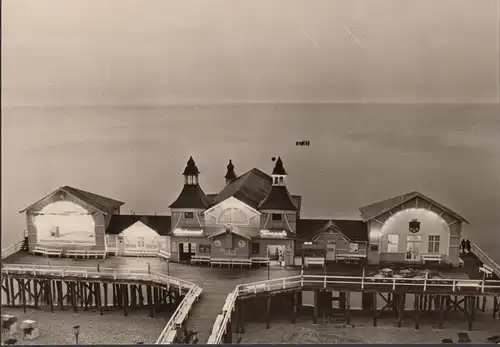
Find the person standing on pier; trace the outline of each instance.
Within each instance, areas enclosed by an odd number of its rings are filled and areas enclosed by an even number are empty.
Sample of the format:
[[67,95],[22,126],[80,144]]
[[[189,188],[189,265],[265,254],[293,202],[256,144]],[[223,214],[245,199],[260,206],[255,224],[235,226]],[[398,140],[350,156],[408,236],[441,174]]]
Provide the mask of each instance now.
[[463,254],[465,254],[466,243],[465,239],[462,239],[460,246],[460,252]]
[[467,239],[466,241],[466,245],[467,253],[471,253],[471,244],[470,240]]

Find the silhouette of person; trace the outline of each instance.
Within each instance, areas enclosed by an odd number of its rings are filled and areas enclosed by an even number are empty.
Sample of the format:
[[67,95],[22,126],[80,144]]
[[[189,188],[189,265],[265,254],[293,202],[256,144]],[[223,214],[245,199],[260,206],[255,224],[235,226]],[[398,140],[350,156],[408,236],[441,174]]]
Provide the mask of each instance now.
[[460,248],[461,253],[465,254],[466,243],[465,239],[462,239],[461,243]]
[[467,239],[466,241],[466,245],[467,253],[470,253],[471,251],[471,244],[470,240]]

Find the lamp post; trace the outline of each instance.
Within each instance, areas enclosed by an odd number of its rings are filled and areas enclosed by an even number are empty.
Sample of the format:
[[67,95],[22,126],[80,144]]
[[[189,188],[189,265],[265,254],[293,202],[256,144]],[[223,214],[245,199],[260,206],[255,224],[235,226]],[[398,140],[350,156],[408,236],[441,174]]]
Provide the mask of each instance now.
[[270,280],[270,259],[269,248],[267,248],[267,256],[268,272],[268,280]]
[[170,270],[169,263],[169,259],[167,259],[167,276],[170,276]]
[[75,325],[74,327],[73,325],[73,332],[75,336],[76,344],[80,343],[79,342],[78,339],[80,327],[79,325]]

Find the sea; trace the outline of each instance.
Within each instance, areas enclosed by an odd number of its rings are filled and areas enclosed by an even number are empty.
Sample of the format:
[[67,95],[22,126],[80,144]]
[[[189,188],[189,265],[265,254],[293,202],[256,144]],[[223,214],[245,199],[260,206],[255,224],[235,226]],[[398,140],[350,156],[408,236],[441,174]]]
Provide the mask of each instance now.
[[[471,223],[464,226],[465,236],[488,252],[496,261],[500,262],[500,125],[500,106],[492,104],[383,104],[227,103],[156,106],[62,107],[2,107],[1,234],[3,247],[20,240],[26,227],[26,218],[20,211],[61,186],[69,185],[123,201],[122,213],[165,214],[183,187],[182,173],[189,156],[193,156],[200,171],[200,183],[205,193],[215,193],[223,188],[227,162],[231,159],[238,175],[254,167],[270,173],[273,167],[272,157],[281,157],[288,174],[287,183],[291,194],[302,195],[302,218],[360,218],[359,207],[397,195],[416,190],[440,202],[460,214]],[[309,141],[309,146],[297,146],[297,141]]]

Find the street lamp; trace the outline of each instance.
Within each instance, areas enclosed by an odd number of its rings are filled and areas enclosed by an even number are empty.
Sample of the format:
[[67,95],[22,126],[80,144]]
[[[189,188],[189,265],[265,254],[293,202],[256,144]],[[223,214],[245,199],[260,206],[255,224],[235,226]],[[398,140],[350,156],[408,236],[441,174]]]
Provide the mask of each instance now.
[[270,280],[270,259],[269,248],[267,248],[267,256],[268,272],[268,280]]
[[75,325],[74,327],[73,325],[73,332],[75,336],[76,344],[78,344],[78,339],[80,327],[79,325]]

